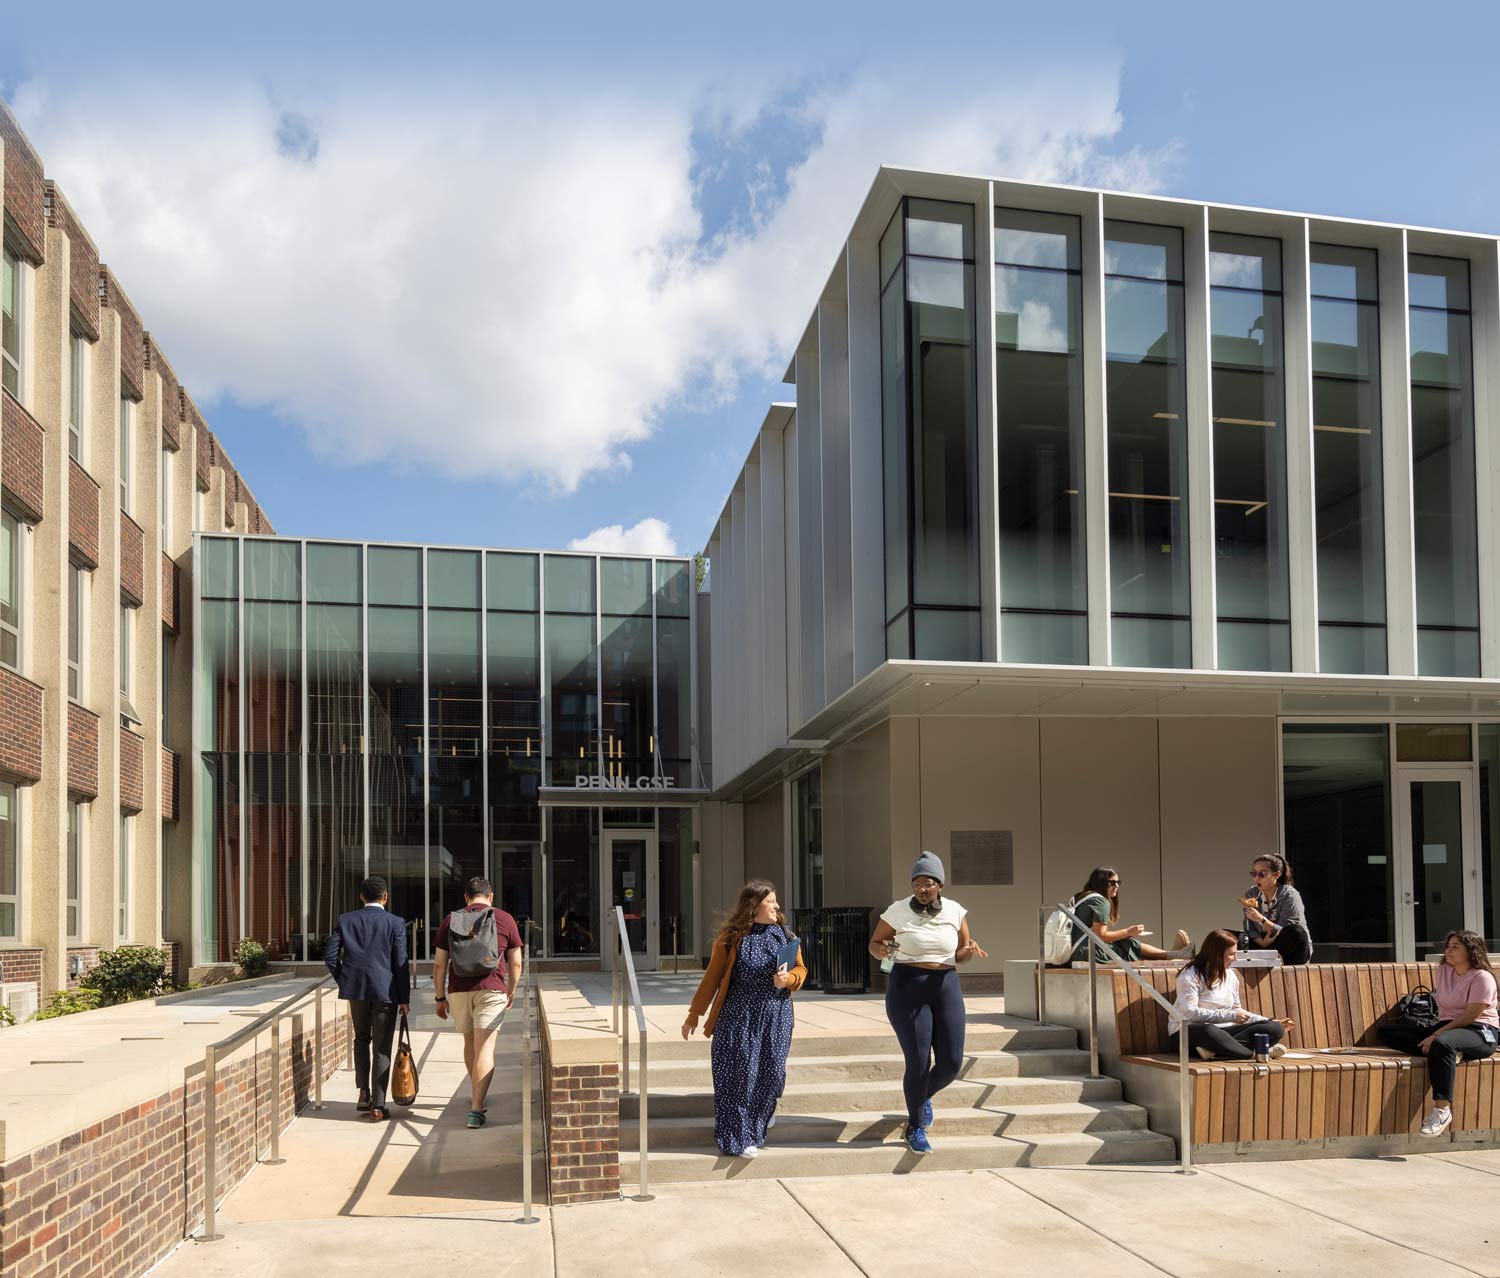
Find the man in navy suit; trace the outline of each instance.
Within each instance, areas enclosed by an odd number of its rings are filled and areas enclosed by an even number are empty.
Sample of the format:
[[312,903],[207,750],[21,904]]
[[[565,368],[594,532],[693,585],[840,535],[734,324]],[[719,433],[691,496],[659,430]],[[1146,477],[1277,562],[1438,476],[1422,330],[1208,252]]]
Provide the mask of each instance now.
[[341,914],[324,949],[326,965],[337,981],[341,997],[349,1001],[355,1030],[354,1062],[359,1096],[357,1108],[377,1122],[388,1118],[385,1102],[391,1066],[391,1050],[399,1012],[404,1016],[409,1010],[411,979],[404,920],[387,912],[388,886],[382,877],[369,877],[361,885],[362,909]]

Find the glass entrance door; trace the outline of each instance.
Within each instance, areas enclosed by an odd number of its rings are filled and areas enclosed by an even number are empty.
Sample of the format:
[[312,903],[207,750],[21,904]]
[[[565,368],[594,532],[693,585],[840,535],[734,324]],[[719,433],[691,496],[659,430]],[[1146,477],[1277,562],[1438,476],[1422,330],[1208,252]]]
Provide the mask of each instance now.
[[1409,960],[1422,961],[1430,954],[1440,953],[1448,930],[1478,927],[1480,907],[1472,768],[1400,770],[1397,800],[1400,806],[1397,868],[1401,878],[1398,917],[1402,953]]
[[[649,830],[604,830],[602,839],[603,879],[608,885],[607,905],[612,918],[617,905],[624,910],[627,934],[637,971],[657,969],[659,953],[659,915],[657,895],[658,862],[655,832]],[[606,970],[613,959],[612,947],[606,960]],[[613,935],[606,927],[605,936]]]

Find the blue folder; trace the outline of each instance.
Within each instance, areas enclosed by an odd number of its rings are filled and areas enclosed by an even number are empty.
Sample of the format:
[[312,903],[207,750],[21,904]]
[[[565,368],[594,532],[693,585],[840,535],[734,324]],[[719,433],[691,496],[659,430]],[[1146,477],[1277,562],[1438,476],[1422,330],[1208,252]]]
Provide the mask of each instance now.
[[777,957],[777,967],[786,967],[789,971],[796,966],[800,950],[800,940],[795,938],[783,944],[778,950]]

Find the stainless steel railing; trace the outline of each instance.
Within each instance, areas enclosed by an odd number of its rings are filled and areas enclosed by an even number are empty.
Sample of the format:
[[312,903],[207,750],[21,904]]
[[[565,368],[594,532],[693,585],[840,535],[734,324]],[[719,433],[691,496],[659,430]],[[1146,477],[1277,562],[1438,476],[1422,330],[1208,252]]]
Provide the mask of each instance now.
[[531,1014],[533,979],[530,962],[529,945],[531,930],[541,931],[535,920],[528,919],[523,922],[523,934],[528,944],[523,945],[523,969],[517,993],[521,1003],[523,1047],[521,1096],[522,1144],[523,1211],[519,1224],[537,1223],[539,1219],[534,1213],[532,1176],[533,1146],[532,1108],[533,1104]]
[[[1045,956],[1045,934],[1047,917],[1055,910],[1061,910],[1083,933],[1088,962],[1088,1001],[1090,1074],[1099,1077],[1097,985],[1097,956],[1102,954],[1106,963],[1120,969],[1171,1015],[1176,1006],[1162,995],[1110,946],[1096,938],[1091,927],[1076,915],[1070,905],[1059,903],[1054,906],[1042,905],[1039,909],[1038,992],[1038,1022],[1046,1022],[1045,978],[1048,968]],[[1192,1113],[1188,1052],[1189,1036],[1185,1028],[1178,1032],[1180,1133],[1179,1144],[1181,1174],[1194,1174],[1191,1155]]]
[[644,1014],[623,908],[617,905],[612,916],[612,1027],[621,1039],[621,1097],[629,1092],[629,1044],[630,1018],[623,1000],[628,997],[634,1010],[639,1036],[638,1124],[639,1128],[639,1182],[635,1201],[651,1201],[653,1197],[649,1191],[648,1124],[648,1024]]
[[257,1160],[272,1166],[286,1162],[280,1155],[280,1138],[282,1122],[281,1073],[281,1020],[310,995],[314,996],[315,1020],[314,1065],[314,1108],[322,1108],[322,1038],[324,990],[335,982],[331,976],[307,985],[269,1011],[262,1013],[233,1033],[207,1046],[204,1058],[204,1221],[202,1233],[194,1237],[199,1242],[217,1241],[225,1236],[217,1230],[218,1166],[218,1119],[217,1076],[220,1059],[247,1039],[255,1037],[269,1025],[271,1029],[271,1112],[270,1157]]

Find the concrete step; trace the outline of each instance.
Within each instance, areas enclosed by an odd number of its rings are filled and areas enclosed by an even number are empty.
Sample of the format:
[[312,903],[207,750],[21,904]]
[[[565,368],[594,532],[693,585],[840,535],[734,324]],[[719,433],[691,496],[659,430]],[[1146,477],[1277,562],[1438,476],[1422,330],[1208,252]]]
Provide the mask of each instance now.
[[[942,1091],[939,1099],[948,1109],[978,1106],[992,1108],[1069,1103],[1118,1102],[1122,1099],[1121,1085],[1115,1078],[1074,1075],[1059,1077],[1016,1076],[992,1080],[961,1078]],[[905,1105],[899,1075],[893,1079],[789,1081],[778,1110],[783,1115],[855,1112],[902,1113]],[[713,1114],[712,1085],[657,1086],[653,1072],[649,1098],[649,1118],[696,1117]],[[621,1121],[639,1118],[639,1096],[633,1092],[620,1097]]]
[[[1084,1074],[1089,1064],[1089,1053],[1074,1047],[1006,1051],[966,1051],[960,1077],[988,1079]],[[788,1083],[825,1080],[859,1081],[901,1079],[906,1063],[899,1051],[889,1050],[873,1053],[830,1056],[790,1056],[787,1068]],[[655,1092],[657,1088],[699,1086],[712,1089],[711,1063],[707,1055],[696,1060],[649,1061],[651,1089]],[[896,1048],[893,1041],[886,1046]]]
[[[951,1136],[985,1135],[1010,1137],[1147,1130],[1147,1113],[1142,1107],[1123,1101],[1102,1101],[935,1109],[932,1131],[934,1141]],[[824,1113],[779,1113],[770,1138],[776,1144],[852,1143],[900,1139],[906,1119],[902,1112],[832,1111]],[[688,1148],[710,1153],[714,1150],[713,1114],[661,1118],[653,1112],[650,1121],[651,1150]],[[621,1123],[621,1149],[639,1149],[639,1122],[634,1120]]]
[[[1026,1137],[948,1136],[933,1133],[934,1153],[916,1156],[900,1140],[782,1144],[773,1139],[753,1161],[720,1153],[670,1148],[650,1151],[649,1171],[652,1184],[750,1178],[771,1179],[812,1176],[879,1174],[1039,1166],[1059,1166],[1170,1161],[1176,1154],[1172,1139],[1147,1131],[1131,1130],[1116,1132],[1030,1135]],[[620,1151],[622,1193],[631,1194],[639,1180],[638,1151]]]
[[[1019,1018],[1006,1018],[1003,1023],[968,1021],[965,1044],[967,1051],[990,1051],[1076,1048],[1079,1032],[1066,1026],[1041,1025]],[[882,1023],[875,1032],[843,1035],[793,1033],[792,1056],[824,1057],[878,1054],[895,1048],[894,1037]],[[685,1042],[675,1027],[668,1033],[651,1032],[649,1055],[652,1061],[708,1060],[710,1045],[699,1033]],[[637,1030],[631,1021],[631,1056],[633,1069],[638,1056]]]

